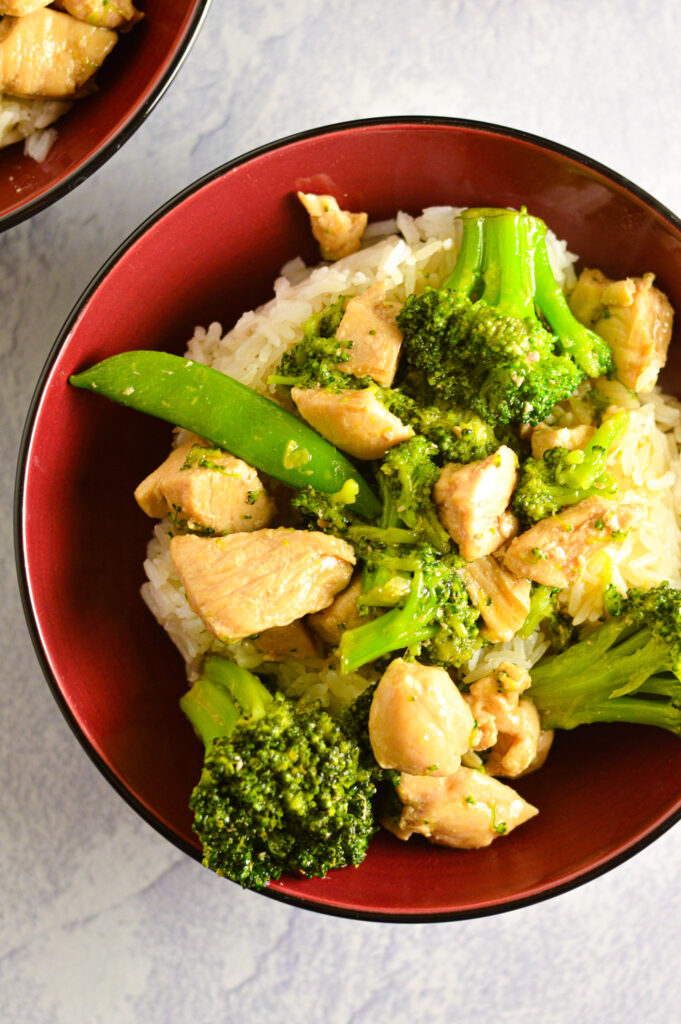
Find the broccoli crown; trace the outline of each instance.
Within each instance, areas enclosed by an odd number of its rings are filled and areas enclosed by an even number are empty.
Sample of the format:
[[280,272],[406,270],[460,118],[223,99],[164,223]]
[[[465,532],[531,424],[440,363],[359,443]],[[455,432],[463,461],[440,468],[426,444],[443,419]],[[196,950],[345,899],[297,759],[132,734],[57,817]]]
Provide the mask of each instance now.
[[301,708],[280,694],[276,694],[263,715],[255,720],[241,720],[228,736],[215,738],[207,749],[202,774],[189,802],[194,814],[194,828],[203,846],[203,864],[246,887],[261,888],[287,871],[298,871],[308,876],[323,877],[330,869],[359,864],[366,855],[369,839],[376,829],[370,802],[376,790],[369,771],[360,765],[360,749],[329,714],[314,706]]
[[438,550],[445,552],[451,547],[449,536],[440,523],[435,506],[431,498],[432,489],[440,474],[440,469],[432,459],[437,453],[437,446],[422,436],[416,436],[392,448],[383,459],[380,468],[385,483],[384,492],[388,492],[393,507],[404,524]]
[[604,604],[611,617],[587,636],[560,653],[542,659],[531,671],[532,685],[529,693],[539,710],[544,728],[569,728],[598,721],[618,721],[656,725],[681,734],[681,592],[664,583],[652,588],[630,590],[626,597],[608,587]]
[[584,375],[571,358],[553,351],[554,339],[538,321],[508,316],[482,300],[476,302],[455,291],[433,289],[428,287],[419,296],[411,295],[397,318],[404,335],[405,353],[410,365],[420,370],[431,388],[453,402],[471,409],[489,423],[539,422],[557,402],[569,396],[584,379]]
[[617,482],[605,469],[608,452],[627,427],[628,415],[622,411],[602,424],[584,449],[572,451],[558,447],[547,450],[540,459],[529,458],[522,463],[517,486],[514,493],[512,507],[515,514],[525,521],[535,522],[554,514],[564,507],[598,495],[610,497],[617,493]]

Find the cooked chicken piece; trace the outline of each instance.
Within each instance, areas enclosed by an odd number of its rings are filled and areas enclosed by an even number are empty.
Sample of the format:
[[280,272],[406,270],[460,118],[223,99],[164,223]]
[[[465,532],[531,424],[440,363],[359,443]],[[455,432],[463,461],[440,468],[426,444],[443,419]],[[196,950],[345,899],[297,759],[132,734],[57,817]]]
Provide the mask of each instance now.
[[324,260],[337,260],[356,252],[359,248],[361,239],[368,221],[368,216],[365,212],[355,213],[341,210],[335,198],[330,195],[317,195],[313,193],[305,193],[298,191],[297,196],[309,214],[314,237],[319,244],[321,255]]
[[509,521],[505,513],[517,480],[517,457],[511,448],[502,445],[497,451],[485,459],[465,465],[450,463],[444,467],[433,489],[433,496],[441,523],[459,547],[462,557],[470,562],[496,550],[509,535]]
[[532,431],[531,438],[531,444],[532,456],[537,460],[541,459],[544,453],[548,450],[558,447],[568,450],[583,450],[595,432],[595,428],[589,425],[580,425],[573,427],[556,428],[540,422]]
[[135,8],[131,0],[61,0],[53,5],[64,10],[77,19],[99,27],[125,30],[141,19],[144,15]]
[[162,518],[170,513],[175,522],[190,529],[208,530],[217,533],[247,532],[260,529],[271,522],[276,511],[275,504],[265,491],[256,471],[241,460],[227,453],[194,439],[176,448],[160,466],[141,482],[135,491],[135,498],[145,513],[151,517]]
[[318,389],[308,389],[292,388],[291,396],[303,418],[320,434],[334,445],[358,459],[369,460],[382,458],[391,447],[413,436],[412,428],[404,424],[381,404],[372,390],[368,389],[335,392]]
[[306,614],[317,611],[329,605],[337,593],[348,584],[356,560],[352,546],[341,540],[319,532],[297,531],[280,528],[259,530],[251,533],[235,533],[225,537],[203,538],[194,534],[176,535],[170,542],[170,554],[191,605],[203,621],[207,629],[219,639],[227,643],[263,632],[269,628],[288,625]]
[[265,630],[257,636],[254,642],[255,646],[264,656],[264,660],[268,662],[282,661],[291,658],[301,660],[320,657],[319,642],[301,619],[290,624]]
[[33,11],[46,6],[52,1],[50,0],[0,0],[0,15],[6,15],[18,17],[22,17],[29,14]]
[[563,588],[578,579],[591,557],[641,519],[640,510],[632,505],[618,504],[594,496],[539,522],[510,542],[502,557],[505,566],[514,574],[547,586]]
[[524,776],[541,768],[545,762],[552,745],[554,737],[554,730],[541,730],[538,739],[536,752],[534,757],[526,769],[517,776]]
[[76,95],[93,75],[113,48],[118,37],[116,32],[88,25],[62,13],[43,7],[21,18],[5,17],[0,23],[0,93],[23,97],[68,97]]
[[380,766],[416,775],[447,776],[459,769],[462,755],[469,750],[474,729],[473,717],[457,687],[444,669],[396,659],[389,666],[376,687],[369,714],[369,735],[375,758]]
[[359,297],[350,298],[335,336],[349,358],[337,365],[340,370],[358,377],[368,375],[382,386],[389,387],[392,383],[396,372],[403,336],[396,322],[399,305],[384,299],[384,282],[377,282]]
[[530,686],[530,678],[526,670],[505,661],[494,674],[483,678],[473,683],[465,697],[477,725],[474,743],[474,750],[491,750],[484,767],[488,774],[515,777],[528,770],[536,757],[541,733],[539,715],[533,702],[520,696]]
[[465,849],[474,849],[487,846],[501,835],[506,835],[538,813],[537,808],[526,802],[515,790],[492,777],[477,770],[461,767],[451,776],[440,778],[402,774],[397,792],[404,806],[398,821],[386,819],[381,823],[401,840],[408,840],[412,834],[419,834],[436,844]]
[[330,646],[337,646],[340,642],[342,634],[345,630],[354,628],[369,621],[371,616],[361,616],[357,604],[357,600],[362,592],[362,585],[361,574],[357,574],[350,583],[349,587],[340,593],[328,607],[308,617],[308,624],[315,633]]
[[570,297],[570,306],[576,318],[599,334],[611,348],[618,378],[626,386],[637,392],[648,392],[654,387],[660,370],[664,367],[672,332],[673,310],[665,294],[653,286],[654,275],[649,273],[640,278],[612,281],[598,270],[584,269]]
[[509,640],[517,633],[527,617],[530,608],[531,582],[527,579],[521,579],[509,572],[495,556],[486,556],[469,563],[465,568],[464,577],[471,601],[479,611],[486,625],[483,633],[490,642],[497,643]]

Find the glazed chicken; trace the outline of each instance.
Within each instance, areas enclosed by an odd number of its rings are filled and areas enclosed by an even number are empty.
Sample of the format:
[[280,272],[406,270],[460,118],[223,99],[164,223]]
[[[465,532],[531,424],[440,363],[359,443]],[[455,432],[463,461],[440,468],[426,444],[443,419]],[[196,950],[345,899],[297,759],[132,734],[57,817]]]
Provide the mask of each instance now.
[[98,28],[54,10],[42,7],[21,18],[5,17],[0,23],[0,91],[13,96],[26,97],[64,98],[78,96],[117,42],[117,33],[105,28]]
[[[473,683],[464,697],[471,711],[477,725],[473,749],[478,750],[490,750],[489,756],[485,759],[485,770],[488,774],[515,777],[527,772],[536,762],[542,733],[538,712],[530,699],[521,696],[531,685],[530,676],[525,670],[509,662],[503,662],[493,675],[487,676]],[[550,742],[545,736],[542,743],[542,756],[546,756]]]
[[512,540],[503,554],[502,560],[507,569],[515,575],[549,587],[565,587],[579,578],[590,558],[619,535],[624,533],[640,519],[639,510],[632,505],[620,504],[596,497],[583,501],[539,522],[528,530]]
[[473,717],[458,689],[445,669],[397,659],[392,662],[379,681],[372,700],[369,718],[369,734],[374,755],[380,766],[416,775],[449,776],[459,768],[462,755],[469,750],[474,729]]
[[201,618],[207,629],[223,642],[232,642],[274,627],[286,626],[308,613],[315,612],[329,605],[337,593],[348,585],[356,560],[353,548],[342,540],[321,533],[280,529],[267,529],[215,538],[205,538],[190,534],[175,535],[170,542],[170,554],[191,606]]
[[181,523],[191,530],[209,531],[217,534],[258,530],[271,522],[276,512],[275,503],[266,493],[256,471],[245,463],[226,452],[208,446],[197,437],[175,448],[164,462],[139,484],[135,492],[137,502],[146,514],[155,518],[162,518],[170,514],[175,523]]
[[445,466],[434,486],[433,496],[441,523],[459,547],[462,557],[468,561],[473,561],[496,550],[516,529],[515,517],[506,512],[517,480],[517,457],[510,447],[502,445],[497,451],[483,460],[465,465],[450,463]]
[[653,286],[654,274],[646,274],[642,277],[613,281],[598,270],[584,269],[570,297],[570,306],[576,318],[604,338],[612,350],[617,376],[624,385],[637,392],[648,392],[655,386],[660,371],[665,365],[672,332],[673,310],[665,294]]
[[310,221],[313,235],[319,245],[322,258],[331,261],[340,259],[357,251],[368,220],[367,213],[353,213],[342,210],[333,196],[298,192],[298,197],[310,216]]
[[383,281],[372,285],[363,295],[349,299],[336,334],[337,341],[341,342],[347,359],[337,365],[344,372],[358,377],[369,376],[385,388],[392,384],[396,371],[403,339],[402,333],[395,321],[399,306],[386,300]]
[[326,608],[309,616],[308,621],[309,626],[323,641],[331,646],[338,646],[344,629],[350,629],[369,621],[369,616],[362,616],[358,608],[357,601],[362,592],[362,585],[361,574],[357,574],[346,589],[337,595],[331,604]]
[[358,459],[371,460],[382,458],[390,448],[413,436],[412,428],[404,424],[377,399],[373,391],[369,389],[334,392],[320,389],[302,389],[293,387],[290,394],[303,418],[325,438],[339,448]]
[[266,662],[284,661],[288,659],[303,660],[317,657],[321,654],[319,642],[302,620],[297,620],[288,625],[270,628],[257,635],[254,641],[254,645],[263,655]]
[[493,554],[471,561],[466,567],[464,574],[467,589],[472,602],[478,609],[485,624],[484,634],[486,639],[493,643],[503,642],[511,639],[525,622],[530,609],[531,585],[529,579],[517,577],[504,566]]
[[64,10],[75,18],[94,26],[125,30],[141,19],[144,15],[135,8],[131,0],[61,0],[53,5]]
[[414,834],[420,834],[436,844],[465,849],[483,848],[501,835],[505,835],[537,814],[537,809],[522,798],[516,791],[491,776],[476,770],[462,767],[452,775],[440,778],[402,774],[397,791],[403,808],[398,819],[383,818],[382,824],[400,839],[407,840]]
[[51,0],[0,0],[0,15],[20,17],[26,16],[32,12],[46,6],[51,3]]
[[547,450],[559,447],[570,451],[583,449],[595,432],[595,427],[588,425],[578,425],[574,427],[555,428],[540,422],[531,432],[531,449],[533,458],[540,460]]

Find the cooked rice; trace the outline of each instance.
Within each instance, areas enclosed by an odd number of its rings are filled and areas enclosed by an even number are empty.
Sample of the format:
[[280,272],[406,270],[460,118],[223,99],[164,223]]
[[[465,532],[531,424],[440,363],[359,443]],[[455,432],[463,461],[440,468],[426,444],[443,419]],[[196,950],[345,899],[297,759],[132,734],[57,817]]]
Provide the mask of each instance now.
[[[400,301],[430,284],[437,288],[455,264],[460,236],[459,209],[434,206],[415,218],[402,212],[393,220],[368,225],[360,251],[333,264],[308,269],[300,259],[290,260],[275,283],[273,299],[255,311],[246,312],[226,335],[219,323],[197,328],[186,349],[190,358],[212,366],[264,394],[271,393],[267,381],[285,351],[302,337],[302,323],[340,296],[361,294],[375,280],[385,281],[386,296]],[[609,404],[605,416],[626,408],[630,416],[629,427],[612,452],[607,468],[619,479],[618,500],[642,506],[641,521],[619,542],[613,542],[591,559],[580,579],[563,593],[564,607],[577,624],[596,620],[603,612],[602,591],[609,581],[623,591],[632,586],[650,586],[665,580],[681,588],[681,461],[681,404],[658,390],[637,397],[616,381],[600,381],[597,389]],[[293,695],[319,699],[332,707],[342,705],[358,694],[372,676],[370,671],[343,678],[325,661],[276,666],[264,662],[252,643],[245,641],[228,648],[216,641],[190,607],[168,554],[170,524],[166,521],[156,526],[144,567],[149,581],[142,588],[143,597],[184,657],[190,679],[194,676],[206,650],[229,653],[247,667],[274,673],[283,689]],[[464,675],[467,683],[486,674],[508,659],[530,669],[546,650],[546,643],[538,632],[531,637],[485,648],[467,666]],[[549,231],[547,238],[552,269],[564,289],[573,286],[575,256]],[[592,409],[583,391],[555,410],[553,420],[567,426],[591,421]]]
[[49,126],[70,109],[71,102],[37,98],[19,98],[0,94],[0,148],[25,140],[24,151],[26,155],[39,162],[46,158],[57,137],[57,131]]

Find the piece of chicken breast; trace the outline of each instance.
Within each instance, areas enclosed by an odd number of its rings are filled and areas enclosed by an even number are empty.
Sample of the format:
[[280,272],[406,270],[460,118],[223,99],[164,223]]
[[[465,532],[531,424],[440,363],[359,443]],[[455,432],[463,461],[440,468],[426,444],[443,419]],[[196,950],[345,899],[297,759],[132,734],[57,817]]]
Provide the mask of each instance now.
[[348,358],[338,364],[338,368],[344,372],[358,377],[369,376],[383,387],[390,387],[395,376],[403,339],[402,333],[396,322],[399,304],[386,301],[384,282],[377,282],[361,295],[350,299],[347,304],[341,322],[335,334]]
[[433,489],[433,496],[441,523],[459,547],[462,557],[469,562],[494,552],[515,529],[515,520],[506,511],[517,480],[517,455],[508,447],[503,445],[486,459],[465,465],[450,463],[444,467]]
[[583,269],[568,302],[575,317],[602,337],[612,349],[617,376],[623,384],[636,392],[649,392],[655,386],[660,370],[665,366],[673,325],[673,309],[665,294],[653,286],[654,275],[649,273],[640,278],[628,278],[617,281],[610,280],[598,270]]
[[479,611],[485,623],[484,635],[492,644],[510,640],[524,624],[530,609],[531,585],[530,580],[517,577],[504,566],[495,555],[489,555],[468,563],[463,574],[467,589],[472,602]]
[[403,807],[397,822],[386,817],[381,823],[401,840],[408,840],[412,834],[420,834],[435,844],[464,849],[475,849],[487,846],[500,836],[509,834],[512,830],[537,814],[537,809],[522,798],[515,790],[494,778],[477,770],[461,767],[453,775],[440,778],[402,774],[397,791]]
[[268,525],[273,519],[276,512],[275,503],[266,493],[255,469],[229,453],[209,446],[196,437],[173,450],[163,463],[140,483],[135,491],[135,498],[145,513],[154,518],[162,518],[169,514],[178,525],[193,530],[211,531],[217,534],[258,530]]
[[391,447],[413,436],[412,428],[404,424],[381,403],[371,389],[347,390],[337,392],[320,389],[308,389],[292,388],[291,397],[303,418],[328,441],[354,457],[363,460],[381,459]]
[[354,213],[342,210],[333,196],[310,193],[298,192],[297,196],[309,214],[313,234],[320,247],[320,252],[323,259],[332,261],[340,259],[357,251],[369,217],[365,212]]
[[469,750],[474,727],[473,717],[463,697],[447,672],[442,668],[396,659],[389,666],[376,687],[369,714],[369,734],[374,756],[381,767],[419,775],[443,776],[452,774],[459,767],[461,756]]
[[170,554],[190,604],[213,635],[227,643],[260,633],[273,627],[286,626],[305,615],[328,606],[338,592],[346,587],[351,577],[356,560],[353,548],[342,540],[322,533],[278,528],[211,538],[188,534],[173,537],[170,544]]
[[578,580],[591,557],[640,520],[641,511],[631,504],[618,504],[596,496],[583,501],[537,523],[531,528],[512,540],[502,555],[502,560],[507,569],[518,577],[524,577],[546,586],[562,588]]
[[53,5],[64,10],[77,19],[94,26],[125,30],[141,19],[144,15],[134,7],[132,0],[59,0]]
[[495,673],[474,682],[464,697],[471,711],[477,726],[473,746],[476,751],[491,751],[485,762],[485,769],[488,774],[515,777],[526,772],[537,757],[540,738],[542,733],[538,711],[532,701],[522,695],[530,685],[530,676],[525,670],[509,662],[503,662]]
[[0,23],[0,92],[19,97],[65,98],[77,95],[101,65],[118,40],[117,33],[108,29],[91,26],[68,15],[48,8],[41,8],[21,18],[4,17]]

